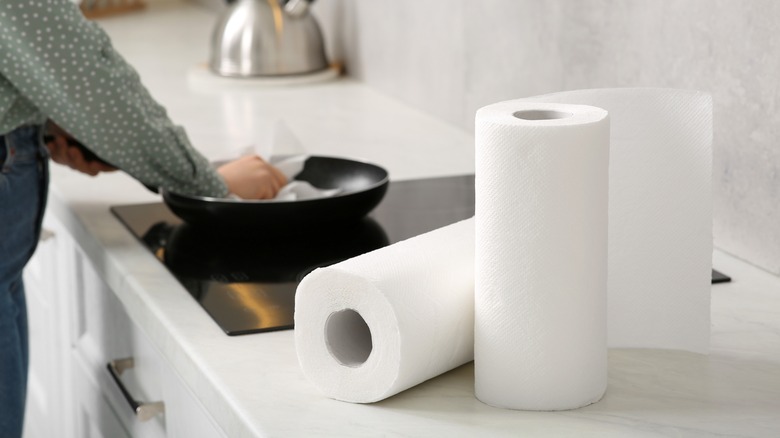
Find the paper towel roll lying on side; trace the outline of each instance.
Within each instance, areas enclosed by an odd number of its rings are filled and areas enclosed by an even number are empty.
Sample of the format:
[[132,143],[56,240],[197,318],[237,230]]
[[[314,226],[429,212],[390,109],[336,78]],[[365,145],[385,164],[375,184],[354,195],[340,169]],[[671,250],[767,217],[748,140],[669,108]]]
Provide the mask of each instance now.
[[324,268],[317,269],[305,277],[297,289],[295,308],[295,342],[300,365],[305,375],[328,397],[349,402],[368,403],[384,399],[472,360],[474,343],[473,321],[474,248],[473,219],[469,219]]
[[605,110],[589,106],[510,101],[483,107],[476,114],[476,189],[475,235],[476,243],[475,294],[475,378],[477,399],[494,406],[530,410],[559,410],[577,408],[597,401],[605,392],[607,380],[606,300],[607,296],[607,212],[609,145],[609,117]]

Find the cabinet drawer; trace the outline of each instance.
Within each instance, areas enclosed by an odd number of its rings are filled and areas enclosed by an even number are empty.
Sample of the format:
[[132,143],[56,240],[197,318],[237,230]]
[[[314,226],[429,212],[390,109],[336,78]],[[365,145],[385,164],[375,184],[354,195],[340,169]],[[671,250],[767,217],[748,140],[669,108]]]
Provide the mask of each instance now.
[[[143,330],[132,321],[114,293],[100,277],[88,259],[76,248],[74,252],[74,263],[76,267],[72,339],[72,366],[82,382],[75,390],[80,401],[79,428],[76,436],[91,436],[87,427],[93,427],[97,431],[110,430],[114,426],[93,422],[104,412],[110,412],[130,437],[209,438],[219,438],[225,436],[207,412],[156,348]],[[156,415],[146,421],[141,421],[131,408],[116,379],[111,376],[107,366],[109,362],[132,357],[133,367],[121,373],[118,380],[135,401],[147,403],[163,402],[164,413]]]
[[[78,368],[102,395],[131,436],[156,437],[165,436],[165,415],[161,414],[142,422],[138,419],[119,385],[123,385],[132,398],[140,402],[163,402],[162,372],[165,366],[164,360],[138,326],[132,323],[118,299],[97,273],[87,258],[77,249],[75,253],[76,271],[75,323],[73,333],[73,354],[74,368]],[[118,379],[112,378],[107,367],[108,363],[121,359],[132,359],[133,367],[121,373]]]

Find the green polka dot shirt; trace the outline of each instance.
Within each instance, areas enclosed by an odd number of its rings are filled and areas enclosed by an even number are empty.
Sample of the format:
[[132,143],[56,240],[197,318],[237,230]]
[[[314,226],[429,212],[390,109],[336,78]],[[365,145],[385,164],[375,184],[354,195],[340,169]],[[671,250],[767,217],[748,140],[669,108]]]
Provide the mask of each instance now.
[[48,117],[101,158],[124,171],[147,186],[184,194],[220,197],[226,196],[228,191],[224,182],[201,154],[192,147],[182,128],[172,123],[163,107],[156,102],[141,83],[137,72],[113,49],[109,38],[97,24],[84,19],[78,7],[69,0],[1,0],[0,5],[0,135],[26,124],[44,122]]

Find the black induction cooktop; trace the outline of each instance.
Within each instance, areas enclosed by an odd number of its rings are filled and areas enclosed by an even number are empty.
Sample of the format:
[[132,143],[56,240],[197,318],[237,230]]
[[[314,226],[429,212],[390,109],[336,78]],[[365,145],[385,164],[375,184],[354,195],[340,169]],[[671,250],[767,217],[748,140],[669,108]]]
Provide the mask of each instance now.
[[[233,233],[229,230],[195,228],[185,224],[162,203],[115,206],[110,209],[120,220],[169,270],[229,336],[293,328],[294,292],[300,280],[315,268],[329,265],[473,216],[474,212],[474,175],[448,177],[391,182],[385,198],[367,218],[340,227],[317,230],[303,230],[292,235],[277,236],[270,230],[259,230],[253,235]],[[713,270],[713,283],[731,281],[728,276]]]
[[315,268],[329,265],[473,216],[474,212],[474,175],[460,176],[391,182],[384,200],[367,218],[340,226],[278,236],[271,230],[258,230],[253,234],[236,234],[228,230],[198,228],[185,224],[161,202],[157,203],[115,206],[110,209],[119,219],[168,269],[214,320],[229,336],[293,328],[294,296],[298,282]]

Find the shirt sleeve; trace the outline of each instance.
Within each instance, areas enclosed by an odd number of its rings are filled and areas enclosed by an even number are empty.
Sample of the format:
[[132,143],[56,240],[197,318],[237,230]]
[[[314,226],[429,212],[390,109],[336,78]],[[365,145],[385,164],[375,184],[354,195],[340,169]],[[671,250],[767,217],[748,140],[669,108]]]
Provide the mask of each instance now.
[[183,129],[171,122],[164,108],[155,101],[140,81],[139,75],[113,48],[108,36],[97,24],[84,19],[78,7],[69,0],[4,0],[0,5],[0,71],[17,89],[43,113],[101,158],[126,172],[147,186],[164,188],[176,193],[220,197],[228,193],[225,183],[204,157],[192,147]]

